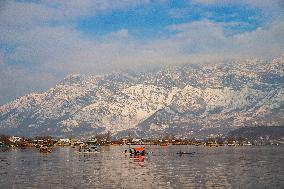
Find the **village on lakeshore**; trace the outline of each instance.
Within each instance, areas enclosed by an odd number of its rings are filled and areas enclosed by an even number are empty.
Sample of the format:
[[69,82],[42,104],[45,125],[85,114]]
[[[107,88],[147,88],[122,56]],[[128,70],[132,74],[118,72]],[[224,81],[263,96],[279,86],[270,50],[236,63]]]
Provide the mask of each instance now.
[[56,146],[60,147],[71,146],[90,145],[91,144],[100,146],[109,145],[117,146],[124,145],[158,145],[162,146],[175,145],[183,145],[206,146],[210,147],[231,146],[250,146],[273,145],[277,145],[284,144],[284,137],[279,139],[270,139],[269,136],[260,137],[254,140],[249,140],[246,138],[221,137],[202,139],[197,139],[177,138],[171,137],[156,139],[132,138],[128,137],[115,140],[111,139],[108,134],[105,135],[100,135],[86,139],[78,139],[74,137],[66,138],[59,138],[48,136],[38,136],[33,138],[29,138],[16,136],[0,135],[0,148],[11,148],[15,147],[22,148],[34,147],[39,148],[43,146],[47,146],[49,147]]

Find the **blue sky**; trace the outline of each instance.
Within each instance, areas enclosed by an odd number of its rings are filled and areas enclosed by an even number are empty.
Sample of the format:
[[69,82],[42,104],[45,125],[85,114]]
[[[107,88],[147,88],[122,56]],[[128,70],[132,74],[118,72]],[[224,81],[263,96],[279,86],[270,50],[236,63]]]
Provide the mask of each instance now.
[[216,5],[207,5],[199,4],[184,0],[177,1],[170,1],[167,3],[155,2],[145,6],[141,6],[125,10],[117,10],[110,12],[102,12],[92,16],[76,20],[77,29],[90,35],[104,35],[110,32],[114,32],[123,29],[127,29],[130,34],[140,39],[151,39],[170,35],[169,31],[166,29],[169,25],[186,23],[206,19],[216,22],[239,22],[243,24],[247,24],[240,27],[227,27],[228,31],[228,34],[235,34],[240,32],[251,31],[271,20],[271,15],[263,15],[261,9],[243,4],[243,5],[232,4]]
[[0,4],[0,105],[16,97],[35,91],[43,91],[57,83],[69,74],[76,73],[93,73],[98,74],[111,72],[118,69],[131,69],[138,70],[167,65],[212,62],[219,62],[229,59],[239,59],[256,57],[262,59],[272,59],[282,55],[284,48],[284,3],[280,0],[177,0],[65,0],[58,1],[53,0],[2,0]]

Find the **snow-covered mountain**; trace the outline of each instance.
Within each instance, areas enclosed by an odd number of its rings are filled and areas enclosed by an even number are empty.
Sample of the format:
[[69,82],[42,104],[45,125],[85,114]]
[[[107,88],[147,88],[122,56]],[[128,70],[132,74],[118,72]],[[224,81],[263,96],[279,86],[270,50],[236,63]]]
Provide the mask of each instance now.
[[39,135],[72,136],[89,136],[109,131],[114,135],[118,137],[127,135],[143,137],[151,137],[171,135],[190,137],[202,136],[210,134],[223,133],[241,126],[267,125],[284,126],[284,55],[268,63],[253,59],[245,61],[236,61],[228,63],[201,65],[186,65],[166,68],[145,73],[122,72],[99,76],[95,75],[71,75],[54,87],[43,93],[32,93],[17,99],[0,107],[0,133],[30,136]]

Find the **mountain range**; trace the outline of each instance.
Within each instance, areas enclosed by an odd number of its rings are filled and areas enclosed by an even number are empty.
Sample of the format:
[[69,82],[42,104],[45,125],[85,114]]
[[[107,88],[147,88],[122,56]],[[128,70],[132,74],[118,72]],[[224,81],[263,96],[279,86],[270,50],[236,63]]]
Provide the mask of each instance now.
[[124,71],[103,75],[70,75],[55,86],[42,93],[32,93],[16,99],[0,107],[0,133],[27,136],[49,135],[56,136],[78,136],[87,137],[111,131],[113,137],[122,137],[126,136],[147,138],[171,136],[180,137],[200,137],[221,135],[240,127],[265,126],[284,126],[284,54],[282,56],[270,62],[254,59],[197,65],[190,64],[166,67],[145,72]]

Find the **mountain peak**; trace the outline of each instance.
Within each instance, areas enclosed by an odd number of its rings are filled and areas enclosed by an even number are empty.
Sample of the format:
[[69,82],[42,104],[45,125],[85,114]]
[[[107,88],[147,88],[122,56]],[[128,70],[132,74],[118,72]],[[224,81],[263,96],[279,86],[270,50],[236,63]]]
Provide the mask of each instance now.
[[284,102],[283,79],[283,65],[284,55],[269,64],[258,60],[247,60],[238,64],[233,62],[213,65],[189,65],[173,66],[162,69],[144,73],[118,72],[102,76],[73,74],[66,77],[61,83],[41,94],[33,93],[22,97],[0,107],[0,132],[9,134],[32,135],[46,135],[65,136],[74,135],[89,136],[110,131],[116,136],[126,136],[130,132],[149,137],[162,136],[167,133],[190,137],[195,136],[202,136],[214,133],[225,133],[235,128],[243,126],[266,125],[283,125]]

